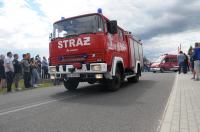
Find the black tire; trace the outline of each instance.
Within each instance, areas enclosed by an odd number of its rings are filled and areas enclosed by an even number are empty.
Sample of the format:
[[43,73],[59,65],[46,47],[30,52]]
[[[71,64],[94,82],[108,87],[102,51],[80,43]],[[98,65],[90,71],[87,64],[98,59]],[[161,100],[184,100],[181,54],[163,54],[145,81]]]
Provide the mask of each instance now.
[[88,81],[89,84],[95,84],[97,82],[95,81]]
[[79,81],[78,81],[74,79],[67,79],[69,80],[64,80],[64,85],[67,90],[72,91],[76,90],[79,84]]
[[115,78],[114,76],[112,80],[107,80],[106,84],[107,82],[107,89],[110,91],[115,91],[119,90],[119,89],[121,86],[122,80],[122,76],[119,69],[118,68],[116,69]]
[[153,73],[156,73],[156,71],[153,71]]
[[164,73],[164,69],[162,67],[160,70],[161,73]]
[[139,82],[139,76],[141,76],[141,72],[140,67],[138,67],[136,76],[131,77],[126,80],[129,80],[127,81],[131,83],[135,83]]

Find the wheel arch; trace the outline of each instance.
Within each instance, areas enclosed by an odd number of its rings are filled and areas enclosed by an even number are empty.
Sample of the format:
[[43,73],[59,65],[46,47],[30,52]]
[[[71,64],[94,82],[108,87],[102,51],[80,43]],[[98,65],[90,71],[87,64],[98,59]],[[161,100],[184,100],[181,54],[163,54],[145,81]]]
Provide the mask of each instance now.
[[122,58],[120,57],[114,57],[113,60],[111,71],[111,75],[114,76],[115,76],[116,71],[117,67],[121,68],[119,69],[122,74],[124,74],[124,62]]
[[142,68],[139,60],[138,62],[137,60],[136,65],[134,73],[135,71],[135,73],[140,75],[141,77],[141,73],[142,69],[140,68]]

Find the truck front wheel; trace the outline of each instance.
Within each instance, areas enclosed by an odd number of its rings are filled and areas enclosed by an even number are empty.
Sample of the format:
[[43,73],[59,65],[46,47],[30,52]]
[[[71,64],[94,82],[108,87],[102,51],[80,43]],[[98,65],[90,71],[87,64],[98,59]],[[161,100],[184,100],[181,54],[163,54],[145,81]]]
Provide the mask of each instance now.
[[164,69],[162,68],[160,68],[160,72],[163,73],[164,73]]
[[72,91],[76,89],[77,89],[78,85],[79,85],[79,81],[78,81],[74,79],[66,79],[68,80],[64,80],[64,85],[67,90]]
[[107,80],[107,87],[109,91],[117,91],[121,86],[122,76],[118,68],[117,67],[115,75],[112,80]]

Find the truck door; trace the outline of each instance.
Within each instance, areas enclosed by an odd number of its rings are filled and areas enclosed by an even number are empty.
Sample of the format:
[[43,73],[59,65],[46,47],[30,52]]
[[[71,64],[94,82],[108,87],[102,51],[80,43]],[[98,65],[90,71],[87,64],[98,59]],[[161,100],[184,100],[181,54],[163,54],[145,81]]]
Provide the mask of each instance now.
[[164,70],[169,70],[171,66],[170,58],[168,57],[166,57],[165,60],[164,66]]

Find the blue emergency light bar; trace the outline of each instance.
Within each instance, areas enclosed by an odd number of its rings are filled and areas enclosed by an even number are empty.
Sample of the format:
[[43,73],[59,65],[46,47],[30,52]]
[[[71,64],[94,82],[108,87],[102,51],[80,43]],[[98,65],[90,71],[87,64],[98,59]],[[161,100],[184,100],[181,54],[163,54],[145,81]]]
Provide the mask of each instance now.
[[100,8],[98,8],[97,13],[103,14],[102,13],[102,9]]

